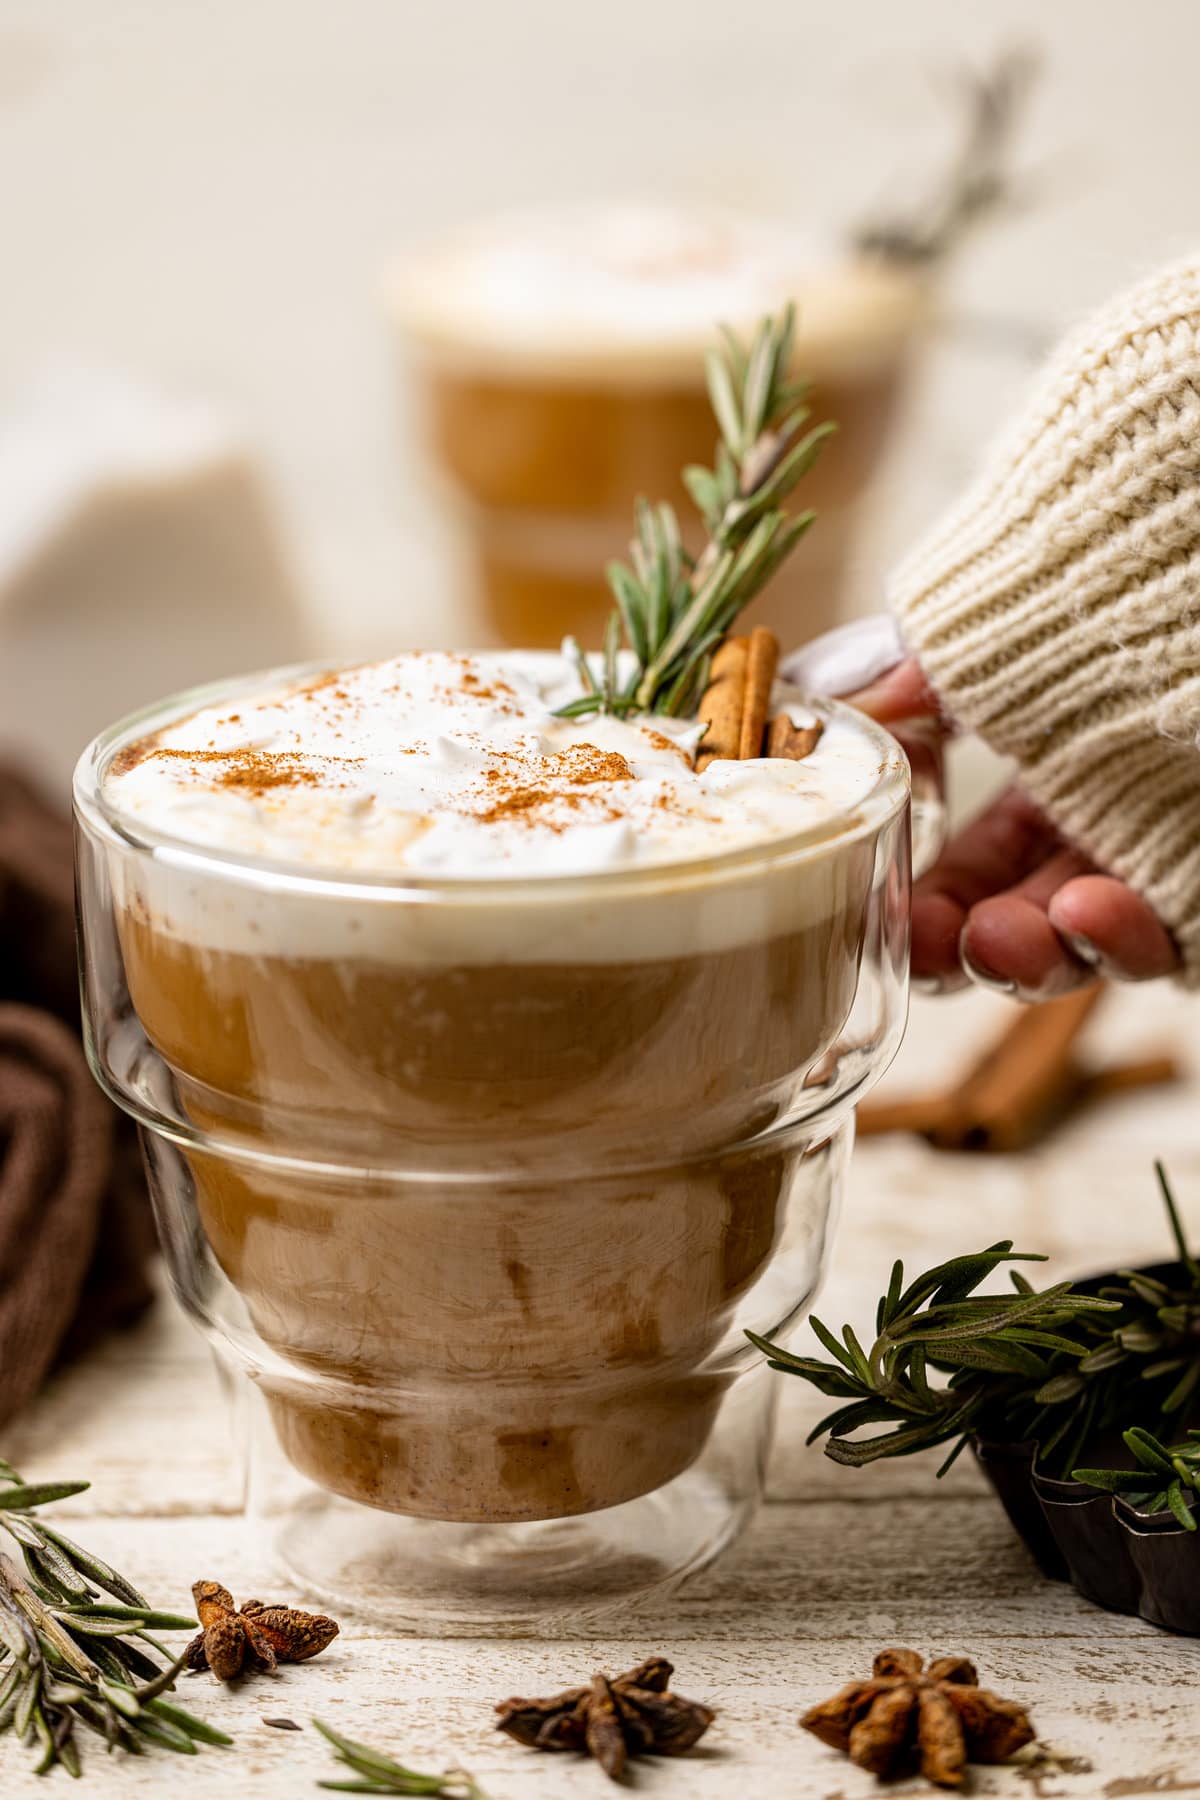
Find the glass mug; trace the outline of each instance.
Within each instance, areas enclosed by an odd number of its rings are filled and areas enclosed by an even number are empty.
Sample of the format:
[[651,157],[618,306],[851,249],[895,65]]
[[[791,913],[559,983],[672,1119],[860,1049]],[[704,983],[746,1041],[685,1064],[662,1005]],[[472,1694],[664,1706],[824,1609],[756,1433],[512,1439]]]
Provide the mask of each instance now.
[[609,559],[625,556],[638,495],[671,500],[688,534],[695,513],[679,474],[689,463],[711,464],[717,432],[705,383],[704,356],[719,317],[748,339],[760,315],[794,300],[798,309],[794,371],[812,383],[812,420],[833,419],[839,428],[804,483],[802,506],[816,508],[821,526],[755,603],[749,621],[771,626],[784,642],[803,642],[840,620],[866,493],[889,444],[896,413],[931,316],[929,285],[918,273],[841,250],[819,252],[785,222],[734,220],[706,210],[602,208],[570,215],[547,213],[495,219],[408,260],[390,277],[388,297],[426,451],[455,503],[455,545],[465,547],[472,598],[485,631],[505,645],[557,647],[566,634],[599,643],[612,600],[602,574]]
[[[74,777],[83,998],[88,1052],[101,1086],[138,1121],[171,1284],[246,1400],[250,1508],[270,1533],[280,1563],[306,1592],[423,1632],[541,1632],[578,1625],[701,1568],[743,1528],[761,1495],[778,1383],[744,1333],[785,1336],[802,1319],[825,1269],[857,1104],[896,1052],[906,1016],[910,872],[910,772],[881,728],[830,703],[880,750],[873,789],[844,816],[796,836],[690,863],[521,880],[343,877],[199,847],[123,818],[104,789],[105,769],[130,746],[184,715],[304,671],[192,691],[120,723],[88,747]],[[937,795],[922,790],[912,807],[919,843],[932,847],[941,826]]]

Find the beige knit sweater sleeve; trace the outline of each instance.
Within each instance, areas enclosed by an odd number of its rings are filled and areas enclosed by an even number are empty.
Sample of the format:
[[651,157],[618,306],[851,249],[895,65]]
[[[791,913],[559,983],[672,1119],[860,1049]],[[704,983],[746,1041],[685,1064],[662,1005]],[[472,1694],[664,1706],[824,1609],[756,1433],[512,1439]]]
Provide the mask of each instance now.
[[919,658],[951,717],[1018,761],[1022,782],[1071,842],[1144,894],[1173,933],[1185,958],[1185,979],[1200,985],[1200,254],[1140,284],[1067,339],[1048,365],[1029,404],[998,444],[975,488],[897,573],[890,596],[908,646]]

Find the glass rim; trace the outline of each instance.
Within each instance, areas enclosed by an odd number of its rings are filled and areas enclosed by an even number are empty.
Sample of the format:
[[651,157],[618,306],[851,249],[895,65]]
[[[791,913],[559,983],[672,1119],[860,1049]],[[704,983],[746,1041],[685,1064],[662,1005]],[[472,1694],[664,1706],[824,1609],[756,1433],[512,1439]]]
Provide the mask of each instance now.
[[799,702],[822,719],[845,719],[878,745],[881,766],[870,789],[844,813],[800,831],[765,839],[713,854],[586,872],[545,872],[532,875],[463,876],[402,870],[346,870],[228,850],[149,826],[115,806],[103,788],[111,759],[130,743],[209,705],[328,672],[332,665],[324,659],[274,667],[181,690],[124,716],[96,736],[84,749],[74,769],[72,788],[74,810],[86,823],[126,848],[195,871],[206,871],[242,883],[261,881],[279,889],[359,899],[399,896],[417,900],[449,895],[459,901],[494,902],[501,898],[570,898],[598,888],[608,894],[697,884],[762,866],[803,860],[876,833],[898,815],[911,796],[910,771],[902,748],[885,728],[842,702],[826,698],[814,699],[793,688]]

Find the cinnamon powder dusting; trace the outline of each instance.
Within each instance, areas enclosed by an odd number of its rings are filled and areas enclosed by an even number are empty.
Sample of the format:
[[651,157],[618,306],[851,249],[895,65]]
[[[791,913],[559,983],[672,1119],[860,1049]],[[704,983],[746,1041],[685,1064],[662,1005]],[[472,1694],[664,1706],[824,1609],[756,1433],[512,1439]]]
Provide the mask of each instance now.
[[[582,795],[568,790],[634,780],[634,772],[626,758],[616,752],[604,751],[587,742],[542,757],[536,771],[549,785],[542,785],[530,775],[535,773],[527,760],[518,758],[516,768],[511,768],[512,758],[500,757],[499,765],[485,772],[489,804],[474,815],[489,824],[526,816],[553,804],[576,812],[586,806],[591,817],[618,818],[618,811],[604,804],[602,795]],[[538,818],[538,823],[558,832],[565,828],[564,823]]]
[[[198,750],[158,747],[147,752],[144,760],[171,760],[191,765],[204,764],[207,770],[205,779],[214,787],[241,791],[258,796],[272,789],[302,787],[333,787],[341,785],[327,770],[312,767],[301,754],[292,752],[269,752],[247,748],[227,750]],[[336,759],[345,762],[358,762],[362,759]]]

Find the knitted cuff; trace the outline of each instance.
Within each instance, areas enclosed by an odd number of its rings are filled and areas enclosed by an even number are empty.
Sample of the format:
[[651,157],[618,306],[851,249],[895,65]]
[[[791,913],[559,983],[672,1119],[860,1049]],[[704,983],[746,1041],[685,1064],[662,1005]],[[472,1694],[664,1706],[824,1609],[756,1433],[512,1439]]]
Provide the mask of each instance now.
[[895,576],[890,595],[905,637],[954,720],[1018,761],[1021,781],[1070,842],[1146,897],[1177,940],[1189,984],[1200,984],[1200,257],[1193,257],[1142,283],[1069,337],[1045,369],[1030,403],[998,444],[978,484]]

